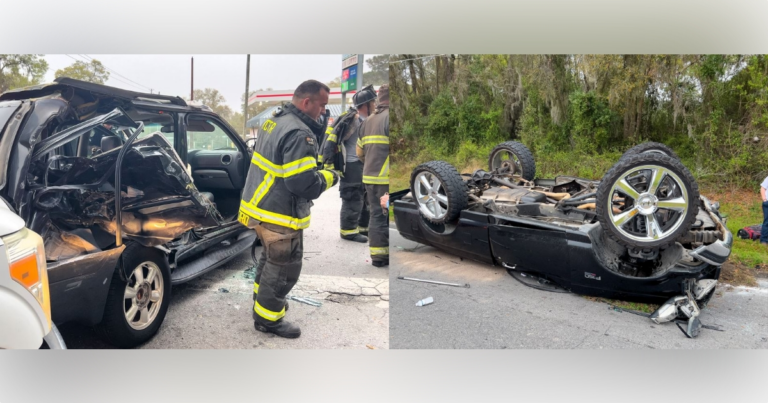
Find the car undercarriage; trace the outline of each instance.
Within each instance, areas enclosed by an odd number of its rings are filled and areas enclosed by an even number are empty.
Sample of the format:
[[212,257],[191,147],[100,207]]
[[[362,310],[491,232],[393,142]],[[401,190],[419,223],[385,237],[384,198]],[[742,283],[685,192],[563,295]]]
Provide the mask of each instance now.
[[405,238],[444,249],[458,255],[504,267],[524,283],[545,289],[554,286],[580,294],[663,304],[650,318],[658,323],[684,319],[688,323],[681,328],[688,337],[695,337],[701,328],[698,315],[714,293],[721,266],[730,254],[732,236],[725,226],[717,204],[700,195],[695,181],[688,170],[666,146],[651,143],[628,151],[599,181],[562,175],[552,179],[535,178],[533,155],[522,143],[506,142],[496,147],[489,156],[489,169],[462,175],[446,161],[432,161],[418,166],[411,174],[411,188],[393,196],[397,228]]

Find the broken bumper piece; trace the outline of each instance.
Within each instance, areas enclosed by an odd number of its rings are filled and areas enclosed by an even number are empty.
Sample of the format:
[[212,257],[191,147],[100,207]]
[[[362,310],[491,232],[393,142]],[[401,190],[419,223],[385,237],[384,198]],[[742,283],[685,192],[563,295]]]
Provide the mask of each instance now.
[[689,338],[694,338],[699,335],[702,325],[698,317],[701,311],[700,304],[704,305],[708,301],[715,289],[717,281],[709,279],[696,281],[693,279],[689,279],[684,282],[685,295],[676,296],[669,299],[660,307],[650,315],[650,319],[655,323],[660,324],[673,321],[677,319],[687,319],[687,323],[684,327],[681,323],[677,323],[678,328]]

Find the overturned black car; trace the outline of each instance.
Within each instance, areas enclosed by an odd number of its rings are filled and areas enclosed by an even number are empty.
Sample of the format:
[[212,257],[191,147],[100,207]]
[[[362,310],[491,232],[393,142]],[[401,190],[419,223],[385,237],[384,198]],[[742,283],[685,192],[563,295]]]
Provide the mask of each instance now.
[[627,151],[600,181],[564,176],[548,179],[536,179],[533,154],[520,142],[505,142],[494,148],[489,157],[489,170],[460,175],[454,167],[444,161],[430,161],[412,170],[410,189],[392,194],[397,229],[404,238],[436,247],[466,258],[502,266],[523,283],[542,289],[561,289],[587,295],[663,304],[650,318],[656,322],[684,321],[681,331],[694,338],[702,328],[697,316],[714,294],[722,265],[729,257],[733,239],[719,212],[719,205],[700,195],[695,179],[671,149],[660,143],[643,143]]
[[150,339],[159,329],[168,308],[172,285],[187,281],[223,264],[255,243],[256,234],[237,222],[240,197],[250,161],[245,143],[224,120],[204,106],[190,105],[178,97],[139,93],[63,78],[53,83],[0,94],[0,158],[6,163],[0,166],[0,195],[25,220],[27,227],[42,235],[45,243],[53,321],[57,324],[73,321],[95,326],[107,340],[118,347],[131,347]]

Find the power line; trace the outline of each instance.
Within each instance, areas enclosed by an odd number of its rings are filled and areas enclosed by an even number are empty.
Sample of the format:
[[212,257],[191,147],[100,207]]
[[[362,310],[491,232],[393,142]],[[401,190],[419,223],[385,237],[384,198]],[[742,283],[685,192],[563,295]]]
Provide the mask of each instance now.
[[[151,89],[138,83],[134,84],[128,81],[133,81],[126,78],[126,81],[117,77],[112,76],[111,78],[117,81],[127,85],[138,89],[143,91],[143,88]],[[66,54],[65,55],[78,62],[88,62],[83,55],[77,55],[82,57],[83,60],[78,59],[70,55]],[[105,69],[114,73],[111,69],[102,64]],[[93,59],[88,58],[92,61]],[[120,76],[119,74],[115,73]]]
[[388,63],[391,64],[400,63],[408,61],[417,60],[435,57],[436,56],[444,56],[444,54],[433,54],[435,55],[431,55],[415,58],[400,60],[398,60],[390,62]]
[[[152,90],[152,88],[143,85],[124,76],[115,71],[115,70],[108,67],[103,63],[102,64],[105,69],[123,78],[140,86],[148,90]],[[94,59],[87,55],[80,55],[92,61]]]
[[[113,78],[115,80],[127,85],[141,90],[141,87],[139,87],[129,82],[127,82],[119,78],[115,77],[110,77]],[[71,58],[77,62],[84,62],[84,60],[81,60],[73,57],[67,54],[65,55]]]

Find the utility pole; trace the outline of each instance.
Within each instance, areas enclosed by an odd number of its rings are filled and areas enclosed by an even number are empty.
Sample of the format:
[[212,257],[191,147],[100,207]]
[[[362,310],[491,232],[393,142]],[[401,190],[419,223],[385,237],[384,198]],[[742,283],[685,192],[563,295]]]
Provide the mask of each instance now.
[[250,54],[247,55],[246,79],[245,97],[244,108],[244,114],[243,112],[244,119],[243,136],[247,138],[247,123],[248,119],[249,85],[250,61]]
[[357,89],[355,90],[360,91],[363,87],[363,83],[364,61],[364,54],[359,54],[358,57],[357,78]]
[[194,59],[192,56],[191,61],[191,87],[190,100],[194,101]]

